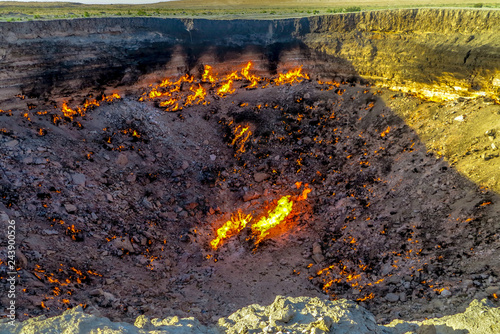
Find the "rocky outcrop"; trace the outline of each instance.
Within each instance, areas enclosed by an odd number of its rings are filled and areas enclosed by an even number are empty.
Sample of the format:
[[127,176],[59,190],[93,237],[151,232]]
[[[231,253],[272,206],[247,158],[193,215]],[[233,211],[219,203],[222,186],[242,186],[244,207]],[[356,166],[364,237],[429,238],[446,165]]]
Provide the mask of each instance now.
[[311,333],[362,334],[445,333],[498,333],[500,329],[498,321],[500,317],[500,309],[492,306],[486,299],[472,302],[464,313],[418,322],[408,322],[396,320],[385,326],[377,324],[373,315],[353,302],[345,300],[329,301],[317,298],[301,297],[294,298],[278,296],[270,306],[251,305],[239,310],[228,317],[219,319],[218,324],[205,326],[194,318],[169,317],[164,319],[150,319],[144,316],[139,316],[134,324],[112,322],[108,319],[84,313],[81,307],[72,308],[59,316],[47,319],[43,316],[12,325],[6,322],[0,324],[0,333],[20,334],[25,333],[114,333],[168,334],[201,333],[209,334],[258,333]]
[[301,64],[311,73],[330,78],[336,75],[344,77],[360,75],[384,86],[417,92],[429,97],[442,98],[483,95],[496,96],[500,93],[500,42],[496,29],[500,24],[500,11],[447,9],[408,9],[401,10],[366,12],[281,20],[232,20],[228,21],[146,18],[96,18],[67,20],[0,23],[0,107],[7,109],[16,103],[13,97],[18,94],[46,98],[63,97],[81,91],[119,85],[127,87],[146,74],[162,70],[166,76],[188,72],[196,73],[202,63],[227,63],[232,65],[253,59],[258,71],[277,72],[282,66]]
[[412,9],[408,10],[369,12],[340,16],[310,18],[312,32],[304,36],[303,40],[311,49],[320,50],[330,55],[348,60],[359,74],[377,84],[397,90],[410,91],[435,100],[446,100],[458,97],[491,96],[498,99],[500,94],[500,62],[498,56],[500,41],[495,34],[495,27],[500,21],[500,11]]

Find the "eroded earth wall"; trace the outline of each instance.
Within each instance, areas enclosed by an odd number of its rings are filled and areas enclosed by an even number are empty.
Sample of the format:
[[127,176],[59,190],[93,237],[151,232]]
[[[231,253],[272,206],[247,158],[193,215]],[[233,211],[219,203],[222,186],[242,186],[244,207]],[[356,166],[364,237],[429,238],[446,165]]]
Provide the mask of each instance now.
[[380,85],[418,93],[437,100],[482,95],[497,98],[500,93],[500,38],[498,34],[500,11],[453,9],[409,9],[402,10],[366,12],[281,20],[234,20],[228,21],[146,18],[92,18],[86,19],[0,23],[0,105],[2,109],[15,108],[20,101],[13,96],[20,94],[30,98],[62,97],[92,88],[115,86],[128,87],[147,74],[157,71],[172,75],[198,71],[202,63],[240,63],[244,60],[254,60],[257,70],[274,73],[290,63],[303,65],[311,73],[324,77],[347,77],[360,75]]

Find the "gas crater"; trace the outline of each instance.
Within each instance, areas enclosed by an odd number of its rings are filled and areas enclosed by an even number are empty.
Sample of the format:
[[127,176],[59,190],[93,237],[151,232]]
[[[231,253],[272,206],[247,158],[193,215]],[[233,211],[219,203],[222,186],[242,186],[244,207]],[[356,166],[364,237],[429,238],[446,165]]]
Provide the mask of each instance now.
[[[396,318],[415,320],[460,312],[474,299],[488,298],[498,306],[499,284],[500,215],[497,136],[500,126],[498,11],[420,9],[371,12],[272,21],[244,20],[222,21],[139,18],[62,20],[0,24],[0,65],[1,191],[2,226],[14,218],[17,223],[18,318],[22,320],[39,315],[53,316],[80,305],[88,312],[131,323],[138,317],[193,316],[203,323],[212,323],[249,304],[271,304],[277,295],[349,299],[370,310],[381,324]],[[0,250],[0,276],[7,276],[7,252]]]

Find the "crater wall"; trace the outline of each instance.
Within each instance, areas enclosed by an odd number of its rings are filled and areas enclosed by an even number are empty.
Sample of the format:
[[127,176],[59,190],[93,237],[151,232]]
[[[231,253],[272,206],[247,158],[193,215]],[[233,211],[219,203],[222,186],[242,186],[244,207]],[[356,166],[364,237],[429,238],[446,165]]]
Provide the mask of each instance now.
[[495,98],[500,94],[500,39],[498,35],[500,12],[492,10],[440,9],[409,9],[401,10],[365,12],[280,20],[223,20],[140,18],[92,18],[86,19],[0,23],[0,101],[4,109],[15,106],[14,96],[18,94],[36,98],[64,97],[89,88],[131,85],[146,74],[157,71],[173,75],[195,71],[204,63],[228,63],[253,60],[258,71],[276,72],[283,66],[301,64],[311,73],[321,77],[340,77],[361,76],[379,85],[419,93],[434,99],[445,99],[483,95]]

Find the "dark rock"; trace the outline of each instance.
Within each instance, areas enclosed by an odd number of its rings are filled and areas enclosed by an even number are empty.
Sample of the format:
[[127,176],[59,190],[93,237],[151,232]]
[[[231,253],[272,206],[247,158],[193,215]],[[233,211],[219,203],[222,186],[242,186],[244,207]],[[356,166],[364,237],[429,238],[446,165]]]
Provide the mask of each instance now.
[[270,176],[270,175],[266,173],[255,173],[254,176],[254,180],[257,182],[261,182],[271,177]]
[[86,177],[85,175],[80,173],[76,173],[71,175],[73,184],[83,186],[85,186],[86,181]]
[[399,295],[394,293],[388,293],[385,297],[385,298],[388,302],[392,302],[393,303],[398,301],[399,299]]

